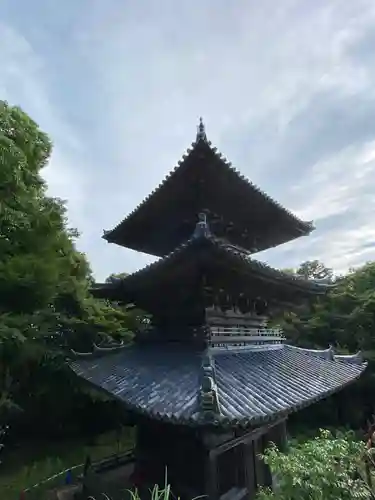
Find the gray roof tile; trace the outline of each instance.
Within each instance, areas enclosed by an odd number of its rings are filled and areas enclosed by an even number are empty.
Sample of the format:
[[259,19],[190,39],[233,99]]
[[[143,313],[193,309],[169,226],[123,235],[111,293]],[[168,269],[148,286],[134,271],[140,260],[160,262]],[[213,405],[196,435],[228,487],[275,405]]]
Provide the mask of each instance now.
[[129,293],[144,293],[144,279],[147,283],[152,282],[157,289],[159,280],[164,280],[166,275],[170,270],[182,268],[186,262],[191,262],[193,257],[195,262],[206,262],[208,255],[211,259],[211,268],[217,263],[218,273],[222,268],[225,261],[225,268],[234,265],[240,275],[263,281],[271,281],[282,290],[293,290],[308,294],[324,294],[333,287],[333,285],[291,274],[274,268],[251,257],[250,253],[212,235],[202,232],[194,235],[169,254],[162,258],[123,278],[119,278],[113,282],[97,284],[91,289],[93,294],[100,297],[125,297]]
[[[215,385],[219,406],[213,422],[218,425],[240,425],[255,424],[295,411],[335,392],[359,377],[367,365],[357,356],[334,356],[331,349],[319,351],[307,350],[286,345],[277,350],[225,352],[212,350],[210,356],[214,369]],[[80,376],[118,398],[129,408],[155,418],[194,425],[207,424],[200,402],[202,375],[202,353],[181,347],[132,346],[114,354],[97,359],[83,359],[72,362],[71,367]]]
[[[168,233],[169,224],[167,219],[173,211],[169,210],[168,204],[163,203],[163,199],[169,200],[168,192],[176,190],[176,186],[185,186],[188,195],[192,187],[189,171],[196,169],[196,153],[205,157],[208,164],[216,163],[214,168],[215,176],[212,175],[212,169],[208,168],[201,169],[201,177],[207,181],[203,183],[202,190],[214,191],[213,181],[218,180],[217,188],[225,195],[224,207],[233,200],[233,193],[245,195],[249,202],[254,201],[258,212],[263,214],[263,223],[268,227],[274,227],[276,219],[283,230],[274,235],[273,246],[310,233],[314,228],[312,221],[303,221],[268,195],[244,176],[227,161],[209,141],[196,139],[173,171],[129,214],[122,221],[109,231],[104,231],[103,238],[109,242],[118,243],[139,251],[161,256],[167,254],[170,246],[166,241],[163,245],[163,234]],[[139,229],[143,227],[146,219],[156,228],[153,235],[147,234],[146,240]],[[196,216],[193,203],[191,211],[187,213],[188,221],[191,215]],[[270,245],[265,241],[260,250],[268,249]],[[233,185],[232,189],[221,189],[228,184]],[[210,204],[209,199],[205,196],[206,202]],[[204,206],[210,210],[211,206]],[[155,245],[158,239],[160,244]],[[174,206],[178,209],[178,203]]]

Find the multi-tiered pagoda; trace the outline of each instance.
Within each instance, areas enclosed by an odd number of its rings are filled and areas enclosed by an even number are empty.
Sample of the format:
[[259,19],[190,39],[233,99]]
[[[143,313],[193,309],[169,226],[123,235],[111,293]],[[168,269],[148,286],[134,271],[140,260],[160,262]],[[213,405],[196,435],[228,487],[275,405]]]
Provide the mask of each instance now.
[[97,286],[95,292],[98,296],[125,303],[132,303],[151,314],[152,324],[146,333],[137,337],[134,345],[104,356],[78,356],[72,367],[78,375],[122,401],[126,409],[137,416],[137,433],[135,474],[145,487],[164,483],[165,467],[174,493],[190,499],[198,495],[206,495],[212,500],[220,498],[253,498],[257,487],[271,483],[270,472],[258,456],[271,440],[284,449],[286,442],[286,420],[288,415],[334,393],[359,377],[365,367],[360,355],[346,356],[335,355],[332,349],[314,351],[286,345],[281,331],[267,327],[267,317],[327,291],[327,285],[278,271],[252,258],[252,254],[308,234],[314,229],[312,223],[302,221],[273,200],[237,172],[209,142],[201,121],[196,140],[175,169],[148,198],[112,230],[104,233],[106,241],[160,257],[158,261],[123,279]]

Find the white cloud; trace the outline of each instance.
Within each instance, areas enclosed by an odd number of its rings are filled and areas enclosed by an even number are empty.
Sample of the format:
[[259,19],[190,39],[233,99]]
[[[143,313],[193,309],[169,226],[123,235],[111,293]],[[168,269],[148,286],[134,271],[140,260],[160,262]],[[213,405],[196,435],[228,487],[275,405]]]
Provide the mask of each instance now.
[[[293,209],[300,217],[306,220],[314,219],[317,228],[310,237],[301,239],[265,253],[263,255],[271,261],[279,261],[278,252],[288,264],[284,267],[297,266],[302,260],[315,259],[321,260],[338,272],[344,272],[350,267],[356,266],[375,258],[375,227],[373,223],[373,214],[375,210],[375,199],[373,193],[375,186],[375,140],[362,144],[348,147],[311,167],[308,176],[299,184],[292,187],[291,194],[295,201]],[[334,222],[333,226],[327,223],[331,218]]]
[[[292,191],[295,195],[301,194],[301,200],[299,206],[294,207],[295,212],[303,219],[308,220],[313,219],[317,222],[328,217],[346,212],[352,208],[359,207],[359,201],[364,188],[374,182],[375,168],[375,133],[373,141],[363,144],[350,146],[311,167],[308,178],[304,179],[300,184],[293,186]],[[375,199],[370,198],[369,203],[375,204]],[[368,213],[369,204],[363,209]],[[307,191],[310,199],[306,200]]]
[[[0,47],[0,90],[13,103],[20,103],[53,137],[56,147],[47,176],[53,192],[68,199],[71,219],[83,232],[81,247],[87,251],[98,277],[103,278],[111,272],[135,270],[151,259],[103,242],[100,238],[103,227],[109,229],[136,206],[174,166],[193,139],[198,116],[204,115],[209,137],[237,168],[286,206],[305,218],[316,220],[318,230],[312,235],[266,253],[264,257],[281,266],[296,265],[307,258],[319,258],[339,270],[375,257],[371,216],[374,205],[371,193],[375,186],[375,123],[370,109],[375,103],[375,70],[373,66],[375,5],[372,0],[297,1],[293,0],[259,2],[243,0],[233,3],[202,0],[194,2],[165,0],[162,7],[154,2],[91,1],[84,14],[73,0],[33,20],[40,30],[26,31],[22,37],[12,25],[0,28],[0,38],[8,41]],[[44,34],[44,45],[37,48],[30,42],[36,32]],[[61,18],[65,31],[58,29]]]
[[43,59],[36,53],[31,45],[22,35],[10,26],[0,24],[0,68],[0,84],[1,98],[7,100],[13,105],[20,105],[53,139],[54,148],[50,163],[46,168],[43,173],[48,183],[50,193],[63,199],[69,199],[70,214],[74,224],[82,222],[80,200],[83,196],[82,187],[82,180],[74,169],[74,162],[80,155],[80,145],[70,127],[58,118],[59,111],[49,99],[47,89],[44,82],[45,65]]

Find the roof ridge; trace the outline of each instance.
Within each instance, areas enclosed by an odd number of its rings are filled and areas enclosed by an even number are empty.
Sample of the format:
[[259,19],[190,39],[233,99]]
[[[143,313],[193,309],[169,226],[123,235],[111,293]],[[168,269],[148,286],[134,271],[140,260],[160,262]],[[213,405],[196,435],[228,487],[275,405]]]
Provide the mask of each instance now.
[[244,250],[237,246],[230,243],[228,244],[224,243],[223,239],[217,238],[212,234],[209,239],[216,245],[220,246],[224,250],[229,254],[238,256],[240,258],[247,261],[247,262],[255,264],[258,268],[266,271],[270,271],[280,276],[280,278],[287,278],[292,282],[302,284],[312,284],[323,289],[327,289],[332,288],[335,286],[334,284],[330,285],[326,283],[320,283],[314,280],[307,280],[297,275],[291,274],[271,266],[262,261],[253,258],[251,253]]
[[287,347],[296,351],[304,352],[307,354],[309,354],[333,361],[336,361],[348,363],[353,363],[363,365],[367,365],[367,363],[364,359],[362,351],[360,350],[353,354],[336,354],[334,347],[331,345],[325,349],[319,349],[305,348],[288,344],[286,344]]
[[92,349],[91,351],[83,352],[77,351],[73,349],[70,349],[71,354],[76,358],[87,359],[91,359],[119,352],[131,344],[121,341],[118,345],[103,347],[98,346],[96,343],[93,343]]
[[226,157],[220,152],[216,146],[212,146],[211,140],[206,142],[210,149],[216,157],[226,165],[233,174],[237,175],[240,179],[248,184],[252,188],[260,195],[262,196],[268,201],[273,204],[278,208],[286,213],[297,222],[310,227],[310,231],[315,229],[313,221],[305,221],[296,216],[296,215],[264,191],[256,184],[253,182],[246,176],[240,172],[237,168],[233,167],[232,162],[228,161]]
[[[200,141],[201,140],[196,140],[191,143],[191,145],[186,149],[186,153],[183,153],[180,159],[177,163],[172,169],[157,186],[130,212],[112,229],[107,231],[103,229],[103,234],[102,238],[107,240],[106,236],[110,233],[115,232],[122,224],[125,220],[129,219],[142,207],[148,202],[150,198],[166,184],[183,165],[186,161],[186,160],[192,153]],[[209,144],[209,141],[204,141],[208,144]]]

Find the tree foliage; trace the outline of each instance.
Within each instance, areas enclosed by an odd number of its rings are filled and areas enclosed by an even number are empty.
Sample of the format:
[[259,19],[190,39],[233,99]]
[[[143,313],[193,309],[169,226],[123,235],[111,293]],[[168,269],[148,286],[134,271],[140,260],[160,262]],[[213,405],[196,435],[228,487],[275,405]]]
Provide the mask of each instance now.
[[108,276],[105,281],[107,283],[115,283],[117,280],[126,278],[129,274],[130,273],[123,272],[121,273],[113,273]]
[[[24,420],[34,424],[38,421],[42,429],[46,424],[58,427],[80,397],[73,396],[79,391],[76,381],[72,381],[64,362],[65,353],[69,353],[71,348],[78,350],[90,350],[94,342],[98,344],[112,342],[114,337],[131,338],[130,331],[134,324],[132,314],[106,302],[95,299],[89,291],[93,279],[86,256],[75,249],[76,230],[69,227],[66,206],[62,200],[48,196],[46,183],[42,176],[42,170],[47,165],[52,149],[51,141],[32,119],[19,108],[10,106],[5,101],[0,103],[0,419],[9,420],[9,410],[23,409]],[[51,415],[56,416],[56,422],[51,424]],[[44,414],[47,407],[50,413],[48,417]]]
[[355,270],[350,270],[346,275],[334,280],[331,270],[315,260],[312,265],[308,262],[302,264],[296,274],[306,273],[310,276],[314,275],[312,269],[319,269],[319,276],[324,276],[335,282],[335,286],[324,296],[307,304],[298,313],[286,313],[279,320],[288,338],[300,345],[307,347],[327,347],[331,344],[341,349],[349,351],[357,350],[372,351],[375,347],[375,262],[370,262]]
[[314,260],[312,261],[306,261],[300,264],[296,271],[296,275],[302,277],[306,279],[325,280],[329,282],[333,280],[333,269],[326,267],[323,263],[318,260]]
[[[326,295],[307,303],[297,311],[284,313],[281,317],[274,320],[283,330],[289,343],[309,348],[328,348],[331,344],[335,350],[344,353],[354,353],[361,350],[369,363],[369,367],[359,381],[321,404],[314,405],[309,411],[303,411],[292,418],[303,420],[308,425],[312,425],[317,419],[318,414],[324,417],[319,425],[347,425],[356,427],[364,425],[366,420],[375,412],[375,399],[373,391],[375,380],[375,262],[369,262],[361,267],[351,270],[345,275],[338,277],[332,276],[331,280],[334,285]],[[322,264],[318,266],[306,262],[299,267],[305,270],[318,268],[330,276],[331,272],[325,272],[326,267]],[[351,405],[345,404],[350,399]]]
[[273,447],[267,450],[264,459],[269,466],[276,480],[276,484],[273,492],[266,490],[259,493],[258,500],[339,500],[367,499],[372,498],[370,488],[363,473],[364,458],[367,452],[363,443],[355,440],[351,435],[342,435],[334,436],[327,431],[321,431],[320,436],[300,444],[295,444],[287,454],[283,454]]

